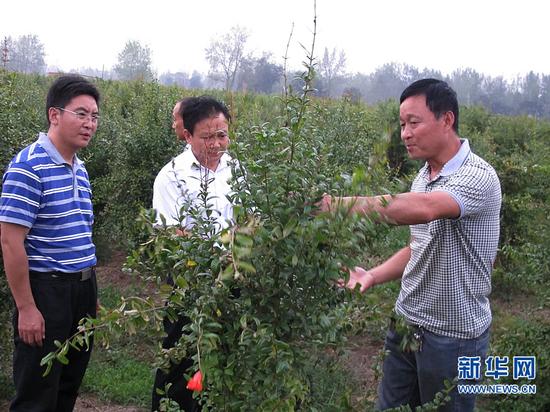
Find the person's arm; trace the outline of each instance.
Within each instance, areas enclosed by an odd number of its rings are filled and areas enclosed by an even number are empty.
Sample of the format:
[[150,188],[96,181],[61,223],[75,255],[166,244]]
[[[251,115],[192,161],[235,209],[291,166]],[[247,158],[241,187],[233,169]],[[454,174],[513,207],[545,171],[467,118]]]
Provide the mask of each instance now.
[[18,312],[18,330],[20,338],[27,344],[42,346],[43,339],[45,338],[45,323],[42,315],[36,306],[30,285],[28,259],[24,245],[24,241],[29,230],[26,226],[3,222],[1,225],[1,230],[0,234],[4,265],[8,283],[16,304]]
[[164,169],[162,169],[157,176],[154,182],[152,204],[157,213],[157,218],[155,226],[162,226],[162,220],[160,216],[163,215],[167,226],[180,225],[177,216],[181,204],[181,197],[183,194],[183,182],[175,180],[177,179],[169,174],[174,173],[172,169],[168,172]]
[[350,277],[345,286],[351,289],[355,289],[356,285],[360,285],[360,292],[362,293],[373,286],[397,279],[401,278],[406,266],[410,259],[410,247],[406,246],[388,259],[383,263],[369,270],[366,270],[360,267],[355,267],[354,269],[350,269]]
[[152,206],[156,211],[156,221],[153,227],[160,228],[164,225],[160,215],[164,216],[167,227],[176,226],[176,234],[180,236],[190,236],[187,230],[187,217],[180,222],[179,217],[180,210],[183,204],[184,197],[188,189],[185,179],[181,176],[185,176],[184,170],[185,160],[181,157],[185,154],[181,154],[160,170],[154,181],[153,189]]
[[361,196],[333,198],[329,195],[325,195],[320,203],[320,207],[321,211],[330,211],[337,207],[341,207],[348,208],[351,213],[356,213],[369,215],[392,224],[401,225],[421,224],[444,218],[458,218],[460,215],[460,207],[454,198],[450,194],[443,191],[436,191],[428,193],[418,193],[412,192],[395,195],[388,195],[369,197],[359,197]]

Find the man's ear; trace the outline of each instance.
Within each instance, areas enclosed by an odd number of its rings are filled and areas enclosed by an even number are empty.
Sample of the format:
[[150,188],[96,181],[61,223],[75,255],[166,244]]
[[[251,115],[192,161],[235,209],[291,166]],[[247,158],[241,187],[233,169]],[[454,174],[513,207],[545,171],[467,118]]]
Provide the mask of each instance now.
[[183,136],[186,142],[189,144],[191,143],[191,140],[192,136],[188,129],[184,129],[183,132]]
[[49,123],[52,125],[57,125],[59,122],[60,110],[53,107],[50,107],[48,110],[48,115]]
[[453,112],[452,111],[448,111],[444,113],[444,120],[445,126],[451,129],[453,128],[455,121],[455,117]]

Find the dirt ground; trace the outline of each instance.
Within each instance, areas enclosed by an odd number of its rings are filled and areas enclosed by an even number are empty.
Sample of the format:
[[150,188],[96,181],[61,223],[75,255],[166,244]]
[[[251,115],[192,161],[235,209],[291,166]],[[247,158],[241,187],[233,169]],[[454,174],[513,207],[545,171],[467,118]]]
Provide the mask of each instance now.
[[[89,394],[81,394],[78,398],[73,412],[144,412],[148,410],[146,409],[129,406],[122,406],[103,402],[99,400],[93,396]],[[9,406],[8,401],[4,400],[0,400],[0,411],[7,411]]]
[[110,285],[120,290],[126,290],[131,287],[139,285],[142,288],[149,288],[153,289],[154,285],[144,285],[144,284],[139,277],[131,275],[121,270],[126,260],[126,255],[121,252],[116,252],[110,257],[109,261],[98,266],[96,270],[97,279],[99,289],[103,285]]
[[74,412],[143,412],[147,411],[147,409],[130,406],[125,406],[117,405],[109,403],[105,403],[101,401],[89,394],[82,394],[77,400],[74,410]]
[[371,402],[375,401],[378,382],[374,372],[373,367],[380,361],[380,357],[383,349],[383,340],[374,339],[367,336],[356,336],[348,339],[347,347],[349,352],[345,362],[347,369],[358,384],[360,390],[359,393],[352,394],[354,404],[362,404],[365,398]]

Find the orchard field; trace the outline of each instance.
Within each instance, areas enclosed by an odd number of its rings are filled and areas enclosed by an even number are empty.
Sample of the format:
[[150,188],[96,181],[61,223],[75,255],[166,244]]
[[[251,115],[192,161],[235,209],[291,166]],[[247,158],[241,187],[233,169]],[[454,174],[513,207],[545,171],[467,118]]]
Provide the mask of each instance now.
[[[204,401],[209,410],[317,411],[372,410],[385,327],[400,286],[396,283],[376,287],[365,294],[338,290],[332,285],[342,266],[375,264],[406,244],[409,231],[341,214],[331,219],[312,215],[312,205],[324,194],[376,194],[405,192],[419,164],[408,160],[400,142],[397,101],[369,106],[347,100],[321,100],[300,92],[281,96],[229,94],[214,90],[209,93],[225,101],[233,116],[230,151],[246,170],[246,178],[235,183],[240,205],[236,212],[237,226],[220,237],[204,240],[211,229],[208,219],[201,220],[189,238],[180,238],[169,230],[155,231],[151,225],[152,186],[157,171],[181,150],[171,129],[171,113],[175,100],[204,92],[141,82],[96,81],[102,94],[100,127],[89,147],[80,154],[90,174],[96,219],[94,236],[99,259],[100,293],[105,323],[99,337],[109,341],[109,348],[96,345],[83,387],[84,394],[105,403],[147,409],[154,367],[172,358],[190,354],[205,373]],[[491,354],[501,356],[536,356],[537,372],[534,382],[538,392],[533,395],[496,395],[479,397],[478,408],[484,411],[550,411],[550,226],[550,122],[532,118],[494,115],[479,107],[461,107],[459,134],[469,139],[474,151],[490,162],[500,176],[503,194],[500,248],[493,276]],[[38,131],[46,131],[44,100],[51,78],[0,71],[0,163],[3,169],[18,150],[35,139]],[[10,374],[12,302],[3,271],[0,276],[0,399],[8,399],[12,392]],[[182,345],[174,352],[161,354],[158,348],[159,328],[166,298],[172,313],[183,311],[193,320]],[[168,273],[176,279],[178,294],[161,286]],[[498,383],[517,383],[509,376]],[[356,361],[367,353],[367,362]]]

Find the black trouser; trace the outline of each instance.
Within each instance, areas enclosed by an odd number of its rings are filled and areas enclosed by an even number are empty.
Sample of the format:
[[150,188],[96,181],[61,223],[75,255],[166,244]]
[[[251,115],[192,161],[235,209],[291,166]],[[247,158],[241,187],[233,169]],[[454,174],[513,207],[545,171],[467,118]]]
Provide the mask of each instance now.
[[27,345],[20,338],[18,332],[18,313],[16,308],[13,319],[14,337],[13,375],[16,392],[9,411],[42,412],[59,412],[72,411],[91,353],[91,348],[86,351],[83,347],[79,352],[72,347],[67,354],[69,365],[63,365],[55,360],[50,372],[46,377],[42,377],[46,366],[40,366],[41,359],[50,352],[55,351],[54,340],[64,342],[77,331],[78,323],[82,317],[96,316],[97,288],[95,273],[87,280],[81,281],[80,275],[55,272],[43,273],[31,272],[29,277],[34,300],[45,321],[45,338],[41,347]]
[[[201,410],[197,400],[193,399],[193,392],[186,388],[187,381],[184,375],[188,368],[193,365],[193,359],[182,359],[178,364],[170,363],[170,369],[165,373],[159,368],[156,373],[152,397],[152,411],[158,411],[160,406],[160,400],[165,397],[177,402],[180,408],[187,412],[197,412]],[[190,320],[185,317],[179,317],[175,322],[171,322],[165,317],[163,321],[164,325],[164,329],[167,335],[163,341],[162,346],[165,350],[174,347],[181,337],[183,328]],[[163,391],[169,382],[171,385],[166,395],[160,395],[157,392],[157,388]]]

